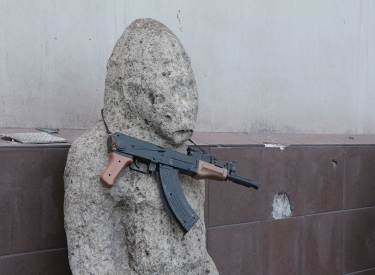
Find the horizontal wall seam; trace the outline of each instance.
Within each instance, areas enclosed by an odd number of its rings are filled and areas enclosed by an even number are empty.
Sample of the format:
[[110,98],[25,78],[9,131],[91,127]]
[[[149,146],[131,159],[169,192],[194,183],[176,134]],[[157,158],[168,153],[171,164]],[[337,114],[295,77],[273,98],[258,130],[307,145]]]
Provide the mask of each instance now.
[[33,254],[45,252],[50,252],[62,250],[67,250],[67,247],[62,247],[60,248],[56,248],[43,250],[39,250],[27,252],[17,253],[4,255],[0,256],[0,260],[7,258],[9,258],[15,256],[20,256]]
[[241,223],[229,224],[214,226],[206,226],[206,229],[211,229],[228,227],[235,226],[251,224],[261,222],[267,222],[281,220],[298,218],[310,216],[323,215],[325,215],[335,213],[354,211],[360,210],[371,209],[375,209],[375,206],[368,206],[370,207],[365,207],[348,209],[333,211],[316,213],[312,214],[308,214],[295,216],[289,217],[283,219],[257,220],[254,221]]
[[369,268],[371,269],[366,269],[358,271],[351,273],[346,273],[346,275],[352,275],[359,274],[366,271],[375,271],[375,268]]

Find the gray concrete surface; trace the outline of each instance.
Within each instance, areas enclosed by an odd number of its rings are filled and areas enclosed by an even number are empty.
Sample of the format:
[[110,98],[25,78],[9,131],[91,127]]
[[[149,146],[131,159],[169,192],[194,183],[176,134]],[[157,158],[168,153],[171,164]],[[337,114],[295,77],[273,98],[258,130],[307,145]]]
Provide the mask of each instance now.
[[99,119],[104,92],[105,65],[111,53],[113,45],[127,25],[137,18],[153,18],[160,21],[177,34],[191,59],[197,83],[200,103],[195,131],[310,133],[363,134],[375,134],[373,111],[375,104],[375,35],[375,1],[316,1],[312,0],[258,1],[232,1],[214,0],[204,1],[132,0],[126,1],[112,0],[105,2],[97,0],[63,1],[26,1],[2,0],[0,4],[0,127],[34,127],[87,128]]

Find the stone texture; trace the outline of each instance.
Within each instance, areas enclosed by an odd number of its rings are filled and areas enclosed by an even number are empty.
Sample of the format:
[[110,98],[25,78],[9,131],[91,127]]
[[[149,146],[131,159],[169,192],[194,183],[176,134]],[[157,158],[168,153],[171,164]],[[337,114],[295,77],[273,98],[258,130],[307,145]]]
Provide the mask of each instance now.
[[[192,207],[201,218],[189,233],[184,235],[168,214],[160,196],[155,177],[135,172],[125,169],[117,180],[115,186],[111,189],[104,188],[99,181],[99,176],[108,164],[109,159],[106,146],[106,135],[103,121],[98,121],[94,126],[74,142],[69,152],[65,174],[65,220],[70,264],[73,274],[218,274],[215,266],[207,252],[204,221],[204,182],[194,180],[186,176],[180,176],[181,184],[186,197]],[[176,36],[162,24],[152,19],[140,19],[133,22],[125,31],[116,44],[107,65],[107,75],[105,83],[104,116],[111,132],[117,131],[165,147],[185,153],[187,146],[183,144],[192,134],[198,107],[197,89],[189,58]]]

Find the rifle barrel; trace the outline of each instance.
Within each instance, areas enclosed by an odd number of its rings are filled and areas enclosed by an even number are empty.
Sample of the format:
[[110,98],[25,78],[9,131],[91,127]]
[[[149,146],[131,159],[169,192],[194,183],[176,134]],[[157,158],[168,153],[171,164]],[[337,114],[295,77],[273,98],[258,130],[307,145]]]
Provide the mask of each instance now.
[[231,173],[227,175],[227,180],[231,181],[237,184],[250,188],[258,189],[260,185],[260,184],[257,183],[249,179],[247,179],[243,177],[237,175],[233,173]]

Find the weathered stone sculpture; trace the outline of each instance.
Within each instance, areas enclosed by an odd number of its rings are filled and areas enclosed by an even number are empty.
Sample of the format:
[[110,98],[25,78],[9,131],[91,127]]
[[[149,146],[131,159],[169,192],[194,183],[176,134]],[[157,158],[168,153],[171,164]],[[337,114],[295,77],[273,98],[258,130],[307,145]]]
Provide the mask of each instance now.
[[[169,215],[160,196],[155,177],[139,173],[125,169],[117,180],[114,187],[110,189],[103,187],[98,178],[109,162],[106,143],[107,137],[102,119],[74,142],[69,152],[65,173],[65,227],[67,235],[70,264],[73,274],[160,274],[218,274],[215,266],[206,250],[205,231],[203,220],[204,182],[194,180],[187,176],[180,175],[182,188],[187,199],[194,210],[201,218],[189,233],[185,236]],[[104,116],[111,132],[117,131],[171,149],[186,153],[185,141],[191,136],[197,113],[198,102],[196,85],[189,58],[176,36],[164,25],[152,19],[140,19],[133,22],[125,31],[116,44],[107,65],[107,75],[105,85]]]

